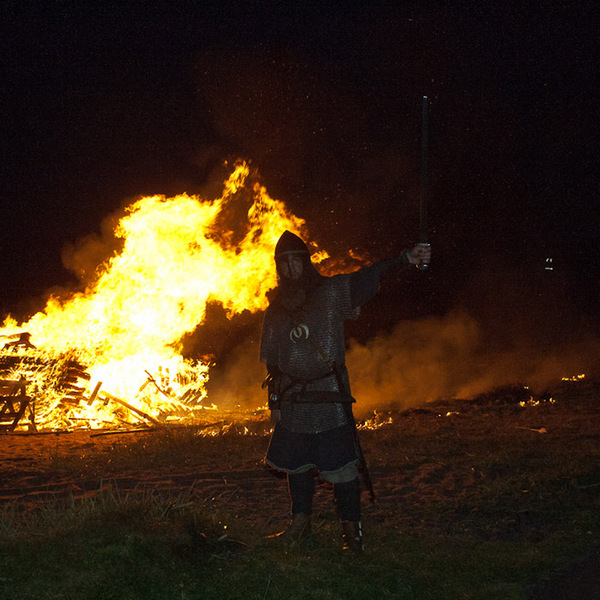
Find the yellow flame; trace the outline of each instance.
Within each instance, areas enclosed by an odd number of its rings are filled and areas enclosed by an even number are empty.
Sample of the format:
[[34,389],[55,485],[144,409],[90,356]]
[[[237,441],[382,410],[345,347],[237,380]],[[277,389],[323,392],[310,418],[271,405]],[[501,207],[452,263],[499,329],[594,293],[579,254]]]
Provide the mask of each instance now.
[[[19,332],[28,331],[36,348],[12,348],[12,354],[38,355],[37,363],[57,365],[68,354],[84,365],[91,376],[82,401],[66,403],[59,392],[49,394],[48,378],[53,373],[37,374],[41,379],[34,384],[31,369],[27,373],[29,384],[43,391],[43,402],[38,398],[37,418],[51,426],[73,425],[79,419],[97,423],[118,420],[115,415],[135,416],[123,406],[108,400],[121,397],[151,418],[167,412],[184,413],[190,406],[181,398],[193,396],[196,404],[206,396],[204,389],[210,365],[207,360],[187,361],[181,355],[182,338],[204,321],[208,302],[219,302],[231,316],[246,310],[256,312],[267,307],[266,293],[276,282],[272,261],[275,244],[285,229],[302,234],[305,221],[291,214],[282,202],[270,197],[264,186],[254,181],[247,163],[239,162],[225,182],[222,197],[210,200],[185,194],[169,198],[162,196],[143,197],[130,205],[113,232],[122,242],[122,249],[97,269],[96,279],[83,291],[66,298],[50,297],[44,310],[20,325],[9,316],[0,330],[0,335],[7,339]],[[91,391],[100,381],[102,391],[95,402],[88,402]]]

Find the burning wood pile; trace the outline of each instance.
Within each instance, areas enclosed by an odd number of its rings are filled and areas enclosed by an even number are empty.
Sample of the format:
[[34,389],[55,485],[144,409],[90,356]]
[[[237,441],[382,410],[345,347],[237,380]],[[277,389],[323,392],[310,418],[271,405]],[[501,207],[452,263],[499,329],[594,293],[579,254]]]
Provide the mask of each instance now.
[[190,382],[176,390],[170,384],[168,371],[159,370],[159,380],[146,370],[147,379],[140,388],[135,400],[141,405],[157,394],[164,398],[159,411],[153,415],[139,407],[102,389],[102,381],[90,386],[92,377],[84,365],[79,362],[74,352],[51,354],[38,350],[31,342],[31,334],[24,332],[11,336],[5,336],[3,346],[0,350],[0,431],[30,430],[36,431],[40,428],[56,430],[87,428],[134,427],[141,423],[147,425],[161,425],[172,420],[187,418],[199,410],[214,409],[206,404],[203,386]]

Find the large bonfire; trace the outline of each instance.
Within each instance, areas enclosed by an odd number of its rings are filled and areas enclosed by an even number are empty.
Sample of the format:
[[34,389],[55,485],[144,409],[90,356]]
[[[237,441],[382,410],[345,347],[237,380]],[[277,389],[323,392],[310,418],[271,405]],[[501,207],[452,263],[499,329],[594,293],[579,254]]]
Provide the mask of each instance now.
[[[208,302],[220,303],[230,316],[246,310],[255,312],[266,308],[266,292],[275,285],[272,257],[276,242],[285,229],[301,234],[305,222],[291,214],[282,202],[270,197],[264,187],[251,175],[248,163],[240,162],[234,167],[219,198],[210,200],[192,195],[142,197],[129,206],[113,232],[120,241],[120,250],[97,268],[95,276],[83,291],[63,297],[50,297],[44,310],[21,323],[8,316],[0,329],[0,380],[25,383],[28,396],[35,400],[35,413],[26,425],[50,429],[111,426],[127,423],[184,419],[200,409],[211,405],[205,394],[211,361],[201,358],[187,359],[182,356],[182,339],[204,321]],[[23,418],[18,427],[26,426]]]

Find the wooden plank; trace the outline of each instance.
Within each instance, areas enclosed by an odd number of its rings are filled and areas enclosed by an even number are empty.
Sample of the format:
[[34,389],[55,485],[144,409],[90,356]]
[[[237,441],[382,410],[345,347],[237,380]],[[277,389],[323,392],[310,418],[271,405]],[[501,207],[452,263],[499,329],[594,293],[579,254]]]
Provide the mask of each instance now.
[[165,425],[150,415],[138,408],[117,397],[112,395],[107,392],[102,392],[102,395],[122,405],[131,411],[139,415],[157,425],[161,427]]
[[101,386],[102,386],[102,382],[100,380],[96,385],[87,403],[89,406],[93,403],[97,396]]

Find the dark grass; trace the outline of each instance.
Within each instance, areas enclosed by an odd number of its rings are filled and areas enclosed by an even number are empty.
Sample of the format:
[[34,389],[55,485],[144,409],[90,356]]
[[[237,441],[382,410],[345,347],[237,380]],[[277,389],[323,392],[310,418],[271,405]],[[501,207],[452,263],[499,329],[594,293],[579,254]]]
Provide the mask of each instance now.
[[62,512],[61,523],[49,522],[47,514],[41,516],[34,535],[23,533],[2,542],[2,598],[99,598],[162,598],[365,598],[375,594],[383,598],[463,598],[516,599],[525,598],[525,589],[540,569],[556,567],[554,556],[566,552],[573,540],[556,538],[539,544],[517,540],[497,542],[484,541],[468,536],[388,531],[378,526],[371,527],[370,537],[377,542],[363,559],[339,552],[337,533],[329,521],[322,523],[315,537],[294,548],[281,548],[277,543],[258,540],[242,530],[240,523],[234,524],[225,538],[221,517],[178,510],[165,511],[155,500],[147,499],[142,502],[112,501],[83,509],[79,506],[45,508]]
[[[265,538],[267,515],[285,513],[286,507],[274,506],[264,497],[264,519],[261,523],[240,511],[238,506],[205,502],[193,490],[120,492],[117,486],[107,487],[88,498],[59,500],[25,508],[17,502],[6,504],[0,519],[0,599],[77,599],[317,599],[357,598],[526,600],[535,597],[535,588],[600,546],[600,450],[596,389],[581,397],[565,393],[554,403],[523,407],[508,404],[473,406],[447,417],[442,407],[399,415],[393,425],[361,434],[375,480],[385,487],[379,506],[364,505],[367,552],[363,558],[342,552],[335,510],[328,504],[320,505],[315,515],[315,535],[293,548]],[[229,433],[216,437],[201,437],[193,426],[128,438],[73,456],[48,456],[48,468],[75,473],[83,478],[115,476],[125,471],[194,467],[201,462],[202,468],[250,468],[260,466],[267,438]]]

